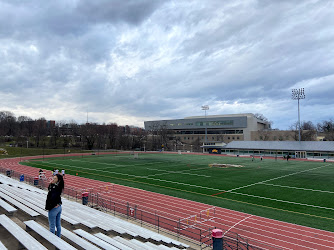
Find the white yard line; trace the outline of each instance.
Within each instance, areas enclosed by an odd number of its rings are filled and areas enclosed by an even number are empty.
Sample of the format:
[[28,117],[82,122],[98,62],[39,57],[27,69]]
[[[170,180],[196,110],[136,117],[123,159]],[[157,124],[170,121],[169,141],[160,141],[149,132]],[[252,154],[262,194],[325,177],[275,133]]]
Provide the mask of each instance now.
[[[148,177],[161,175],[172,174],[181,174],[197,176],[202,177],[210,178],[213,176],[202,175],[198,174],[186,173],[183,172],[187,171],[192,171],[188,169],[187,170],[175,171],[170,171],[158,169],[148,168],[147,169],[156,171],[161,172],[165,172],[160,174],[154,174],[146,176]],[[193,170],[197,170],[199,169],[195,169]]]
[[300,171],[285,175],[273,178],[263,181],[262,181],[255,183],[244,186],[239,187],[237,188],[231,189],[225,192],[229,192],[240,189],[245,188],[259,184],[263,184],[263,183],[287,177],[298,174],[314,170],[328,166],[328,164],[326,164],[326,165],[314,168],[301,171]]
[[291,201],[287,201],[273,198],[259,196],[255,195],[240,193],[232,191],[230,193],[236,194],[239,195],[247,196],[261,199],[270,200],[279,202],[292,204],[304,206],[312,207],[321,209],[332,210],[334,211],[334,208],[331,208],[314,205],[301,203]]
[[320,192],[334,194],[334,192],[323,190],[310,189],[306,188],[295,187],[289,186],[280,185],[267,183],[261,183],[264,185],[268,185],[278,187],[293,189],[302,190],[316,192]]
[[[300,203],[296,202],[283,200],[272,198],[259,196],[235,192],[232,190],[235,190],[251,186],[258,184],[263,184],[266,182],[276,179],[282,178],[300,173],[301,173],[321,168],[326,166],[327,165],[297,172],[282,176],[270,179],[252,184],[245,186],[233,189],[224,192],[227,192],[239,195],[247,196],[260,199],[270,200],[283,203],[287,203],[297,205],[311,207],[328,210],[334,210],[334,208],[331,208],[325,207],[309,204]],[[144,176],[139,176],[121,173],[94,169],[92,168],[87,168],[62,164],[56,163],[51,163],[54,165],[66,166],[70,167],[74,167],[87,170],[94,170],[96,171],[110,173],[122,175],[136,178],[153,180],[157,181],[170,183],[187,186],[203,189],[218,191],[222,191],[219,189],[205,187],[191,184],[183,183],[172,181],[165,180],[152,178]]]

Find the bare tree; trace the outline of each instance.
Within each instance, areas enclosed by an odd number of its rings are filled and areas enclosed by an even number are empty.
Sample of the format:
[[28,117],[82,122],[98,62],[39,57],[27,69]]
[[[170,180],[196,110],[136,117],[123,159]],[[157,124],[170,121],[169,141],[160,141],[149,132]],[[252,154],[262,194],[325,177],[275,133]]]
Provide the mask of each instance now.
[[118,125],[115,123],[111,123],[107,125],[107,135],[109,144],[111,148],[115,148],[116,150],[117,146],[117,142],[116,140],[118,133]]
[[0,111],[0,135],[7,136],[15,135],[16,129],[15,131],[16,119],[15,114],[9,111]]
[[40,145],[40,141],[43,141],[45,136],[47,135],[46,121],[44,117],[42,117],[35,121],[33,129],[33,133],[35,141],[36,147],[39,147]]
[[97,137],[97,133],[96,126],[98,124],[84,124],[86,125],[81,125],[80,129],[80,133],[83,137],[86,143],[88,149],[91,150],[93,149],[95,141],[96,141]]
[[273,121],[269,121],[264,115],[259,113],[255,113],[254,116],[256,118],[260,120],[264,121],[264,122],[269,124],[269,128],[271,128],[273,123]]
[[324,133],[324,140],[330,141],[334,141],[334,121],[331,119],[327,121],[323,121],[322,123],[318,123],[317,126],[318,132]]
[[[300,126],[301,132],[301,141],[312,141],[316,140],[316,136],[317,132],[316,128],[312,122],[310,121],[306,121],[308,122],[303,121]],[[298,122],[296,122],[290,126],[290,128],[293,132],[294,130],[294,137],[293,135],[294,140],[298,141],[299,139],[299,129]]]
[[259,132],[258,130],[259,140],[262,141],[269,141],[270,139],[270,132],[265,130],[260,130]]

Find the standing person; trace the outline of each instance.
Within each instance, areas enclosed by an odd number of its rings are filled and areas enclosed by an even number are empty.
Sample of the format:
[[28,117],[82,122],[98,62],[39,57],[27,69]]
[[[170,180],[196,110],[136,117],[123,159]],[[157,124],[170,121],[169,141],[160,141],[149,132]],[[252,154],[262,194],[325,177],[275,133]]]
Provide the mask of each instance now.
[[48,216],[50,232],[55,233],[55,226],[57,229],[56,235],[61,238],[61,217],[62,207],[61,194],[64,188],[64,181],[62,175],[58,174],[53,177],[53,178],[48,187],[48,192],[46,202],[45,209],[48,210]]
[[43,170],[41,168],[39,171],[39,179],[41,179],[43,174],[44,174]]
[[63,169],[62,168],[61,173],[64,179],[65,177],[65,169]]
[[55,174],[56,176],[59,172],[58,168],[56,169],[55,170]]

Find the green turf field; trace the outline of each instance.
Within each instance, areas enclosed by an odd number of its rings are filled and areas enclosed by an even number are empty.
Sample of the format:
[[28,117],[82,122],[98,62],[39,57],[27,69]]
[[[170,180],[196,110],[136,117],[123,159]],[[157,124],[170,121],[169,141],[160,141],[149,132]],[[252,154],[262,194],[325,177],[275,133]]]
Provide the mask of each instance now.
[[[50,159],[43,161],[32,161],[24,164],[39,168],[52,169],[56,167],[60,169],[65,168],[67,174],[76,174],[80,176],[130,186],[214,205],[270,218],[327,230],[334,231],[334,164],[321,162],[307,162],[292,160],[288,161],[269,159],[251,161],[251,158],[214,156],[210,155],[192,155],[162,154],[140,154],[137,160],[134,155],[126,154]],[[209,168],[210,163],[226,163],[243,165],[243,168]]]

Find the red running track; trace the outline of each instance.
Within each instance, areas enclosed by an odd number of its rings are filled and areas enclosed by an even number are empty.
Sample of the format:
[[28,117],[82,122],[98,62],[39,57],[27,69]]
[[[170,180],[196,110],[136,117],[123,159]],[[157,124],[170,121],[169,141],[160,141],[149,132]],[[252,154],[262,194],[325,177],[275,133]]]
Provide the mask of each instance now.
[[[78,189],[93,189],[103,193],[103,196],[110,199],[127,202],[137,205],[137,208],[146,211],[153,212],[160,216],[185,222],[187,217],[190,224],[195,222],[195,214],[196,216],[196,226],[205,229],[209,227],[216,227],[224,230],[230,230],[249,240],[250,244],[265,249],[334,249],[334,233],[327,231],[312,228],[270,219],[227,209],[192,201],[138,189],[115,184],[113,184],[111,188],[110,183],[85,178],[77,176],[66,175],[66,186]],[[20,158],[14,158],[0,160],[0,166],[6,168],[31,176],[38,176],[38,171],[36,168],[25,166],[19,164]],[[36,159],[41,157],[25,157],[20,160]],[[48,170],[47,177],[51,176],[51,171]],[[46,157],[56,157],[54,155]]]

